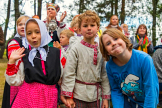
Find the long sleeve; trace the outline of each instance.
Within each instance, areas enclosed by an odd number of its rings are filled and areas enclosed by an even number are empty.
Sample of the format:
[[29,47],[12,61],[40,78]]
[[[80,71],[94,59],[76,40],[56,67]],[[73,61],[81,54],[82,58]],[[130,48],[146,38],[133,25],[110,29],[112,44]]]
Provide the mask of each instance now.
[[132,36],[130,39],[131,43],[133,44],[133,48],[136,49],[138,49],[139,45],[136,41],[135,36]]
[[118,86],[118,85],[115,81],[111,72],[111,71],[108,66],[108,64],[107,62],[106,68],[107,74],[108,76],[111,89],[111,96],[113,107],[114,108],[124,108],[124,97],[121,90]]
[[145,94],[144,105],[143,107],[146,108],[156,108],[158,103],[159,87],[158,79],[157,75],[153,62],[152,58],[149,56],[144,59],[142,64],[140,65],[143,66],[142,69],[143,82]]
[[[7,68],[5,74],[6,80],[9,85],[14,86],[18,86],[22,84],[24,80],[24,75],[25,77],[24,72],[24,65],[22,61],[21,60],[20,58],[19,60],[17,60],[15,64],[7,64]],[[9,43],[7,49],[8,47],[7,51],[8,49],[8,58],[10,58],[10,54],[11,54],[13,50],[16,50],[20,48],[19,44],[15,41],[14,40]]]
[[159,83],[162,83],[162,49],[160,48],[158,49],[154,52],[152,57],[155,67],[158,77]]
[[7,68],[5,74],[6,79],[7,83],[11,86],[19,86],[23,83],[25,75],[24,72],[24,66],[23,62],[20,61],[22,60],[17,60],[16,64],[18,65],[12,64],[7,64]]
[[77,58],[76,53],[74,49],[71,49],[70,53],[69,51],[69,55],[66,62],[65,69],[63,76],[63,78],[61,88],[61,95],[67,96],[70,97],[72,96],[73,88],[74,90],[75,80],[76,74],[77,62]]
[[57,35],[59,39],[61,31],[64,31],[62,30],[67,29],[66,26],[67,25],[63,22],[62,21],[59,25],[58,29],[57,30]]
[[0,45],[3,45],[4,43],[4,36],[3,31],[1,26],[0,29]]
[[101,85],[103,89],[103,94],[102,98],[105,99],[110,99],[110,93],[111,95],[110,91],[110,87],[109,82],[107,75],[105,66],[105,62],[103,61],[101,73],[101,77],[102,81],[101,80]]

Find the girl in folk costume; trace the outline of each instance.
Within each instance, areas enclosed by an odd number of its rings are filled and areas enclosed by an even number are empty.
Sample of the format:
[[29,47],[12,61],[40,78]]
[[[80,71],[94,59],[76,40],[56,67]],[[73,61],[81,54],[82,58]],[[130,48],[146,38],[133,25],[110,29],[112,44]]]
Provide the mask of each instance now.
[[[108,106],[108,100],[106,99],[110,99],[110,91],[109,82],[106,73],[104,61],[103,62],[102,56],[98,48],[98,44],[94,40],[95,37],[99,29],[100,24],[100,20],[98,16],[95,12],[88,10],[82,14],[78,17],[79,19],[79,27],[84,38],[80,41],[75,43],[69,51],[63,75],[61,87],[61,95],[65,97],[66,98],[66,102],[65,103],[68,107],[72,108],[76,107],[77,108],[99,108],[99,101],[101,94],[101,90],[102,92],[102,97],[103,99],[102,108],[107,108]],[[73,93],[73,99],[71,98]],[[102,90],[100,88],[101,86]]]
[[58,11],[59,13],[60,8],[57,4],[49,3],[48,2],[46,6],[47,10],[47,17],[44,22],[45,22],[46,26],[47,26],[47,30],[48,30],[50,37],[51,35],[52,40],[49,44],[49,46],[53,46],[53,42],[56,41],[60,42],[59,40],[60,32],[64,29],[65,29],[66,24],[63,23],[63,21],[66,16],[66,11],[63,13],[62,14],[60,18],[60,21],[57,21],[56,17]]
[[106,29],[111,28],[116,28],[122,32],[122,29],[119,25],[119,20],[117,15],[112,15],[110,19],[110,22],[106,28]]
[[136,36],[132,36],[130,39],[132,44],[133,44],[133,48],[139,50],[143,51],[149,54],[152,54],[154,50],[153,43],[152,45],[151,37],[150,39],[147,35],[147,27],[143,24],[139,25],[139,26],[136,32]]
[[104,58],[107,62],[106,67],[107,73],[109,80],[111,88],[111,93],[113,108],[157,108],[159,91],[159,86],[158,79],[154,65],[152,58],[147,54],[141,51],[136,50],[132,49],[132,45],[129,39],[121,32],[120,31],[113,28],[110,28],[103,32],[103,34],[100,38],[100,49],[102,54]]
[[[19,91],[13,103],[12,108],[22,108],[20,107],[27,108],[57,108],[57,90],[55,86],[55,84],[59,81],[61,72],[60,61],[60,53],[59,49],[52,47],[48,47],[48,43],[52,40],[47,31],[44,22],[38,19],[30,19],[26,22],[25,29],[25,35],[28,42],[31,46],[31,50],[27,45],[24,45],[25,48],[19,48],[19,49],[12,52],[9,59],[8,66],[6,70],[6,81],[11,85],[21,85],[19,89]],[[24,64],[24,71],[18,70],[17,69],[15,65],[15,61],[19,59],[22,58],[22,60]]]
[[[17,33],[14,37],[14,38],[9,41],[7,45],[7,58],[10,59],[10,54],[11,56],[12,51],[16,50],[22,47],[22,42],[24,45],[27,44],[25,37],[24,29],[26,21],[30,18],[27,16],[20,16],[17,20],[16,25],[17,25],[16,27]],[[12,83],[10,87],[6,81],[5,83],[4,92],[3,97],[2,108],[10,108],[10,107],[16,96],[19,90],[19,86],[12,86]],[[20,58],[19,60],[17,60],[15,64],[17,68],[18,69],[22,71],[23,71],[22,69],[23,65],[21,62],[20,64],[21,60]]]

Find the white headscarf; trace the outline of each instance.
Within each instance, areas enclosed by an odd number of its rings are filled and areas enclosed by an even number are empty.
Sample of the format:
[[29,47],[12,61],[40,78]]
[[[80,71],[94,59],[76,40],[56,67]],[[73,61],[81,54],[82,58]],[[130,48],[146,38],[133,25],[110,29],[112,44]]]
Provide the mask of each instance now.
[[[37,51],[38,50],[41,55],[42,60],[46,61],[47,53],[45,49],[43,48],[45,45],[49,45],[47,44],[52,41],[52,40],[47,30],[46,26],[44,22],[38,19],[36,19],[32,18],[28,20],[25,25],[25,38],[26,36],[26,27],[27,23],[31,20],[35,20],[37,23],[40,29],[41,37],[41,43],[39,47],[37,48],[36,48],[32,46],[31,45],[32,49],[29,53],[28,59],[29,61],[32,65],[34,68],[33,60],[36,55]],[[26,47],[25,45],[24,47]]]

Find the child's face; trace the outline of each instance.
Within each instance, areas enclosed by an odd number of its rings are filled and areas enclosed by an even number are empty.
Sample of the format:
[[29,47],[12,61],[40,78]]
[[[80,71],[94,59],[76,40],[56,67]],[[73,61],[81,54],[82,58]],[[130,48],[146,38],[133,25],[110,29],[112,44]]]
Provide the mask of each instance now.
[[69,44],[69,39],[65,34],[61,34],[60,37],[60,42],[61,46],[65,46]]
[[30,22],[32,21],[28,22],[27,26],[26,27],[26,37],[30,45],[36,48],[40,46],[41,44],[41,35],[40,30],[38,24],[37,24],[34,22]]
[[111,20],[111,24],[115,26],[116,25],[118,25],[118,17],[116,16],[112,16]]
[[48,14],[50,18],[55,18],[57,13],[56,14],[56,9],[52,8],[48,8],[47,11],[47,16]]
[[25,18],[23,19],[18,23],[17,27],[17,31],[19,35],[24,37],[25,35],[24,31],[25,25],[25,24],[27,20]]
[[128,26],[124,26],[123,28],[124,32],[128,32]]
[[94,22],[91,20],[87,21],[84,19],[81,23],[80,31],[83,36],[85,37],[83,38],[91,39],[89,38],[94,38],[96,35],[99,29],[99,27],[98,27],[96,22]]
[[146,34],[146,28],[143,26],[141,26],[138,31],[139,36],[140,35],[142,35]]
[[102,38],[103,43],[106,50],[107,50],[109,56],[110,55],[115,56],[115,57],[124,53],[127,48],[125,42],[120,38],[114,38],[108,35],[109,34],[104,34]]

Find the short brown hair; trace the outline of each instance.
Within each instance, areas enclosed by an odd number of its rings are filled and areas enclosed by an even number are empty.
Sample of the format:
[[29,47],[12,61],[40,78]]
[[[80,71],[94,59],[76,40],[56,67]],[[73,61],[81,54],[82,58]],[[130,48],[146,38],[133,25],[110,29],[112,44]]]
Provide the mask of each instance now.
[[137,27],[136,36],[138,34],[139,28],[143,26],[146,30],[145,36],[146,34],[147,36],[147,28],[145,24],[140,24],[142,25],[139,25],[138,29]]
[[27,20],[31,17],[24,15],[22,16],[21,16],[17,19],[16,24],[17,27],[18,25],[21,21],[22,19],[26,19]]
[[86,21],[93,20],[91,21],[96,22],[98,27],[100,27],[100,19],[98,15],[97,16],[96,12],[89,10],[86,11],[78,17],[78,27],[81,28],[81,22],[85,19]]
[[115,28],[108,28],[108,29],[103,32],[103,33],[99,38],[100,43],[99,41],[100,50],[104,59],[106,60],[104,61],[109,61],[110,57],[110,55],[108,55],[108,53],[104,46],[103,39],[102,41],[103,35],[105,35],[106,34],[114,38],[120,38],[126,43],[126,47],[127,47],[129,51],[132,50],[133,46],[128,38],[119,30]]
[[69,38],[72,36],[74,36],[74,34],[71,30],[67,29],[66,29],[62,31],[61,31],[60,35],[63,34],[67,36]]

